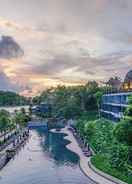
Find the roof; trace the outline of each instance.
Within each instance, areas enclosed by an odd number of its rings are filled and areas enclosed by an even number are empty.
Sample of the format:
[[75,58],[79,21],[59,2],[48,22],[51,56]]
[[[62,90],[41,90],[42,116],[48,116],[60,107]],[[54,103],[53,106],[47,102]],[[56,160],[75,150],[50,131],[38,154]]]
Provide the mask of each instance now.
[[130,70],[126,75],[124,82],[127,82],[132,81],[132,70]]

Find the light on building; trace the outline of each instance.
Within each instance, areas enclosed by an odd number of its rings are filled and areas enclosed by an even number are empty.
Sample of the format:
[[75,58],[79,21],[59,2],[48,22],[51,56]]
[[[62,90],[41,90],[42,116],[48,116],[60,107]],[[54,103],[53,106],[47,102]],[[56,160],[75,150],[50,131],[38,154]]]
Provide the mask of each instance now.
[[126,89],[130,88],[128,87],[128,83],[124,83],[124,89],[128,90]]
[[130,89],[132,89],[132,81],[130,81]]

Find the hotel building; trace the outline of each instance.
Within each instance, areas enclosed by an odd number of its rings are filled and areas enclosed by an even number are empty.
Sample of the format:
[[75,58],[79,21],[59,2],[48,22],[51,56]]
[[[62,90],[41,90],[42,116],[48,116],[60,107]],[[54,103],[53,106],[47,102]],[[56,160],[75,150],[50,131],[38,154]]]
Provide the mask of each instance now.
[[131,94],[132,96],[132,70],[128,72],[125,78],[124,82],[121,87],[121,92],[116,93],[112,93],[103,95],[101,104],[101,108],[100,111],[102,116],[108,119],[115,121],[119,121],[123,115],[124,112],[128,105],[128,98]]

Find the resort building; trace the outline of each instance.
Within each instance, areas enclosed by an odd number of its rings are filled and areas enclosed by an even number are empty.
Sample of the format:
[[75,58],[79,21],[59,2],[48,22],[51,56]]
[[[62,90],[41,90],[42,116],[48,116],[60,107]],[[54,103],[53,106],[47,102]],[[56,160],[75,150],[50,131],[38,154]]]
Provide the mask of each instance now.
[[122,86],[122,90],[127,91],[132,91],[132,70],[128,72],[125,78],[124,82]]
[[127,92],[123,93],[116,93],[103,95],[102,100],[101,108],[100,112],[101,110],[101,115],[106,118],[114,121],[119,121],[120,119],[123,115],[123,113],[128,105],[128,98],[132,93],[130,92]]
[[115,93],[111,93],[103,95],[101,104],[101,108],[100,111],[102,116],[108,119],[115,121],[119,121],[128,105],[128,98],[131,94],[132,96],[132,70],[128,72],[123,83],[121,87],[121,92]]

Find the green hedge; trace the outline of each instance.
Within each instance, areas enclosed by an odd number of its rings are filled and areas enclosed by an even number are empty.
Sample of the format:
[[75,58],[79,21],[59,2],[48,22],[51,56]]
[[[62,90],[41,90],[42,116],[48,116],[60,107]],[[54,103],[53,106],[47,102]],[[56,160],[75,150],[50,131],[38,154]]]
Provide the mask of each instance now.
[[97,168],[108,174],[110,174],[110,175],[115,177],[123,181],[128,182],[128,176],[125,170],[119,171],[118,169],[111,167],[110,162],[109,164],[109,159],[105,156],[100,154],[100,155],[98,154],[94,156],[91,158],[91,163]]

